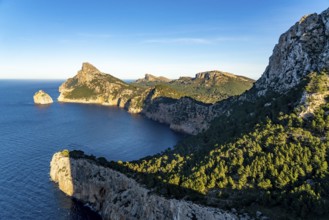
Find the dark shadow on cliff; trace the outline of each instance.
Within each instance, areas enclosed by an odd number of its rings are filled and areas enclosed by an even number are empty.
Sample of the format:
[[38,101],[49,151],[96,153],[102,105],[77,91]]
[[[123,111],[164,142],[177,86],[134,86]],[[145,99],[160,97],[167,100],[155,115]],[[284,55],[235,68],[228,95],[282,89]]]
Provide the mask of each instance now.
[[63,209],[68,210],[67,215],[67,219],[91,220],[98,220],[102,219],[100,215],[92,210],[92,209],[73,197],[82,192],[77,192],[77,186],[75,181],[75,177],[81,173],[75,166],[72,162],[70,155],[69,157],[70,152],[68,150],[64,150],[54,155],[51,164],[51,172],[50,174],[52,179],[62,192],[62,193],[56,195],[58,201],[60,205]]
[[73,220],[78,220],[76,219],[83,220],[100,220],[102,219],[100,215],[89,208],[82,203],[73,198],[72,197],[72,202],[70,212],[70,219]]
[[96,158],[95,156],[91,155],[87,155],[82,151],[78,150],[74,150],[70,152],[70,157],[76,159],[86,159],[94,162],[98,165],[118,171],[124,174],[128,177],[134,179],[144,187],[151,190],[152,192],[163,196],[169,199],[183,199],[193,201],[199,203],[206,204],[205,196],[193,190],[184,188],[173,184],[165,183],[157,178],[157,176],[153,174],[149,174],[137,172],[119,164],[118,162],[108,161],[103,157]]

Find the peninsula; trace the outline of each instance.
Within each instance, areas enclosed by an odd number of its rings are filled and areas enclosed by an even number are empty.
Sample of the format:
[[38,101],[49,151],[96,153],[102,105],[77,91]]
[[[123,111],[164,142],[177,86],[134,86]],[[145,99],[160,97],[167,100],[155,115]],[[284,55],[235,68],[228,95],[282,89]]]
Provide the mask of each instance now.
[[249,89],[253,85],[254,81],[248,78],[218,71],[214,71],[199,73],[193,78],[189,77],[182,77],[176,80],[170,80],[163,77],[156,77],[146,73],[145,79],[141,79],[129,84],[111,75],[103,73],[89,63],[83,63],[82,68],[74,77],[69,79],[59,87],[60,95],[57,101],[62,102],[89,103],[116,106],[126,109],[129,113],[139,113],[149,118],[159,122],[169,124],[172,129],[189,134],[196,134],[208,128],[211,122],[215,117],[217,112],[208,107],[212,104],[236,95],[238,95]]

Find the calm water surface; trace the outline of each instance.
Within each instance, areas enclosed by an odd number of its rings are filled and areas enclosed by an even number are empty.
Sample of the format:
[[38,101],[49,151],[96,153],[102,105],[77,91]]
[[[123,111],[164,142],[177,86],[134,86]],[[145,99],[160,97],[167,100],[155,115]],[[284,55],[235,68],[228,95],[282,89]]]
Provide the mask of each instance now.
[[[137,115],[131,115],[120,108],[95,105],[69,104],[57,103],[59,81],[9,81],[1,80],[0,85],[0,206],[0,219],[96,219],[93,213],[70,199],[57,189],[56,185],[49,180],[49,164],[53,153],[63,149],[78,149],[97,156],[103,156],[111,160],[132,160],[157,153],[175,144],[183,136],[170,130],[168,126],[157,123]],[[44,89],[56,101],[52,105],[46,106],[38,106],[33,103],[33,94],[40,89]]]

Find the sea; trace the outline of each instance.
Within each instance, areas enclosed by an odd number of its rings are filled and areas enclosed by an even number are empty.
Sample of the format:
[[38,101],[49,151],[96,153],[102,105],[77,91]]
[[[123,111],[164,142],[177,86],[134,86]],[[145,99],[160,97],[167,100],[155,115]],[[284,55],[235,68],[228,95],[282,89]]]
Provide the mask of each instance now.
[[[0,219],[43,219],[99,219],[97,215],[78,202],[73,200],[60,191],[55,183],[51,181],[49,176],[50,162],[53,154],[64,149],[78,149],[98,157],[102,156],[110,160],[130,161],[158,153],[174,146],[184,135],[174,132],[166,125],[155,122],[137,114],[131,115],[121,108],[89,104],[58,103],[56,100],[59,95],[58,88],[63,81],[17,80],[0,80],[0,208]],[[54,100],[54,104],[43,106],[33,104],[33,94],[41,89],[48,93]]]

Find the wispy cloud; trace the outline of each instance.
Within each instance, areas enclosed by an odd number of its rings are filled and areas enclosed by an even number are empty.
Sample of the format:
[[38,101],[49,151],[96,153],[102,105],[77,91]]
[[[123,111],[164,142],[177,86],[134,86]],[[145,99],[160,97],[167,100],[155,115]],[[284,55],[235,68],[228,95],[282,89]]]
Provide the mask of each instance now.
[[235,41],[248,41],[248,38],[246,37],[219,37],[217,38],[164,38],[150,39],[142,41],[142,43],[147,44],[195,44],[193,45],[202,44],[217,44],[222,42]]

